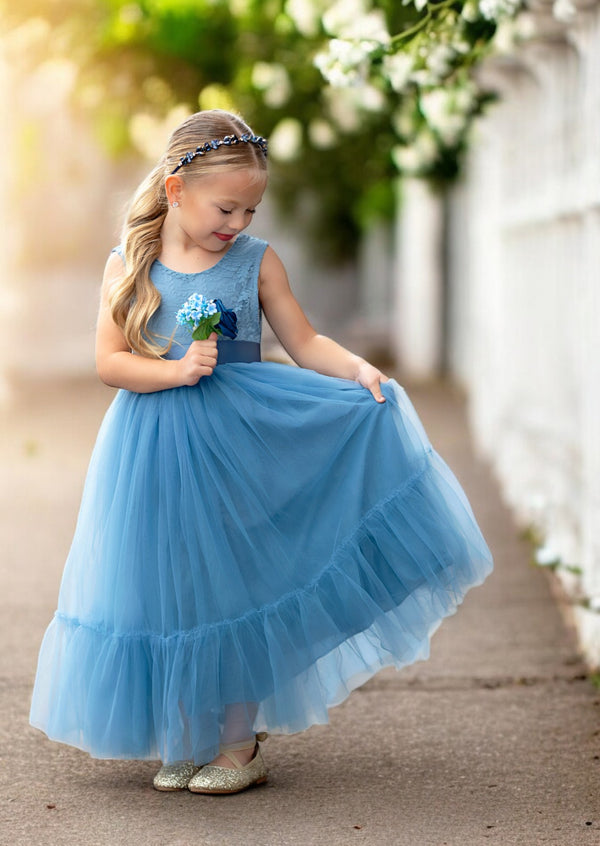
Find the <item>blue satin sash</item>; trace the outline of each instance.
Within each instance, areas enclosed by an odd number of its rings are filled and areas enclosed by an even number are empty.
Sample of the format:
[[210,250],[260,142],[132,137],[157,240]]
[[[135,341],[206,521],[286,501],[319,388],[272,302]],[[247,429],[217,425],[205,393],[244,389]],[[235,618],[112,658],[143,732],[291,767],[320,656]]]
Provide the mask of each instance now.
[[240,340],[226,340],[218,339],[217,344],[218,354],[217,365],[240,362],[244,363],[261,362],[261,356],[260,343]]

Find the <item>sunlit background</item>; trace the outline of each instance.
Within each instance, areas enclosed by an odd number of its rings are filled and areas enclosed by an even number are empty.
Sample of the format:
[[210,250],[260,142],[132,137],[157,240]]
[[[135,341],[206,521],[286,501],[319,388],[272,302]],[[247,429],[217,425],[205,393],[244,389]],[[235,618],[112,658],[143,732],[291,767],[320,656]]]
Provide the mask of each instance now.
[[287,264],[294,290],[316,327],[410,380],[448,378],[466,392],[475,447],[490,461],[517,519],[530,536],[536,563],[556,569],[568,593],[584,650],[592,663],[600,664],[600,444],[600,292],[600,9],[597,0],[425,2],[322,0],[77,0],[0,2],[1,179],[3,198],[0,235],[4,260],[0,304],[1,387],[6,406],[23,381],[93,378],[93,341],[100,277],[109,250],[118,240],[123,211],[133,189],[159,155],[172,128],[197,108],[221,107],[240,111],[257,132],[270,138],[270,197],[250,230],[271,242]]
[[[46,331],[60,333],[60,343],[52,343],[53,353],[34,365],[46,374],[89,369],[98,280],[106,253],[118,238],[122,209],[134,186],[163,150],[168,134],[186,115],[200,108],[222,107],[239,111],[270,143],[271,181],[269,210],[262,212],[254,230],[274,242],[288,264],[296,293],[320,329],[342,334],[385,360],[390,341],[393,261],[393,225],[399,200],[398,175],[417,174],[440,186],[456,177],[470,123],[490,97],[473,79],[469,68],[496,34],[494,15],[509,21],[516,2],[492,3],[485,15],[472,2],[461,16],[448,3],[426,27],[424,4],[354,0],[285,0],[223,2],[219,0],[40,0],[3,6],[3,63],[7,145],[6,195],[12,198],[5,226],[16,287],[4,300],[23,333],[39,342],[40,330],[27,319],[30,291],[43,296]],[[30,364],[14,359],[15,342],[5,335],[5,370],[29,368]],[[395,39],[408,29],[416,38]]]

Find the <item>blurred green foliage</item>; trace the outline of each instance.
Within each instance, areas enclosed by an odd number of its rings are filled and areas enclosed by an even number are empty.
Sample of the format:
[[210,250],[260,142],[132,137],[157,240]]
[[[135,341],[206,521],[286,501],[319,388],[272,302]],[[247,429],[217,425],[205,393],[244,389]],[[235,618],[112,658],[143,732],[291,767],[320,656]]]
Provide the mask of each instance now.
[[[307,230],[317,258],[334,262],[354,255],[361,231],[378,219],[390,219],[394,211],[394,187],[399,174],[390,154],[399,137],[392,126],[392,115],[402,97],[378,80],[382,103],[376,108],[361,108],[359,121],[349,127],[335,126],[335,137],[328,143],[311,141],[310,127],[329,115],[343,93],[327,86],[312,60],[328,38],[319,20],[310,32],[300,32],[282,0],[48,0],[44,3],[22,0],[17,6],[5,0],[0,5],[5,29],[41,14],[53,27],[47,47],[49,55],[65,56],[76,62],[79,69],[76,96],[78,107],[86,112],[108,152],[116,156],[132,148],[131,120],[141,112],[159,120],[183,103],[190,111],[220,105],[238,110],[257,132],[268,137],[283,118],[296,118],[302,131],[302,146],[288,161],[271,157],[271,188],[284,212],[293,213],[295,222]],[[383,0],[375,5],[385,11],[389,32],[399,32],[421,17],[413,5],[406,6],[396,0]],[[461,138],[439,155],[428,177],[440,181],[455,177],[465,141]],[[257,85],[255,74],[256,63],[285,68],[289,88],[279,97],[272,84]]]

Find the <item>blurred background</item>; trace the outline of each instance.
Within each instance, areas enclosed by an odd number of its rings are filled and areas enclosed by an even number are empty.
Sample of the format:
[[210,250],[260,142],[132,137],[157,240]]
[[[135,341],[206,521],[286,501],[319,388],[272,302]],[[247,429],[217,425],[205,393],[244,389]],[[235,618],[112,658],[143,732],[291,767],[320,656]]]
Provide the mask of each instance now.
[[[0,389],[6,410],[22,384],[94,378],[94,329],[102,271],[108,252],[119,240],[124,210],[133,190],[162,152],[170,131],[191,111],[217,107],[239,111],[270,143],[270,190],[250,232],[271,242],[287,266],[294,291],[315,327],[410,382],[445,379],[466,394],[474,446],[491,464],[518,523],[531,540],[533,561],[555,570],[567,592],[583,650],[592,666],[600,665],[600,345],[600,5],[597,0],[427,2],[288,0],[24,0],[0,3],[1,206]],[[282,357],[273,337],[265,333],[265,355]]]

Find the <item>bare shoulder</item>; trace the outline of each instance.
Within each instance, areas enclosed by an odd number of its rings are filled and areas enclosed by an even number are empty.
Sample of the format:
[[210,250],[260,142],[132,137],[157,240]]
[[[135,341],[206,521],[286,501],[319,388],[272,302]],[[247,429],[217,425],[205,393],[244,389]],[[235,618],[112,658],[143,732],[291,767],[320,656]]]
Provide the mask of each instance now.
[[105,289],[120,281],[125,275],[126,271],[124,261],[118,253],[113,251],[109,254],[104,268],[103,279],[103,286]]
[[117,275],[124,275],[125,271],[125,264],[123,258],[115,251],[111,251],[106,261],[104,273],[105,277],[109,275],[113,276]]

